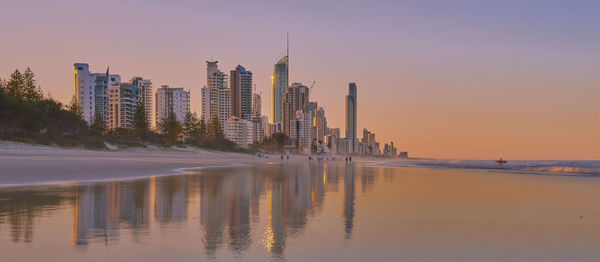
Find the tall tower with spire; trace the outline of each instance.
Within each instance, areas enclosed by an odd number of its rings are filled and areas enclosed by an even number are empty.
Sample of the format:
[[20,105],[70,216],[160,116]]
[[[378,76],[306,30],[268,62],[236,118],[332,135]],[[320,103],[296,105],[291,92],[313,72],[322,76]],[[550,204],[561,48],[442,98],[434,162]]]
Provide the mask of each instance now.
[[356,152],[357,142],[357,88],[356,83],[349,83],[349,93],[346,97],[345,125],[346,129],[346,137],[349,141],[349,147],[347,153],[352,153]]
[[283,57],[274,65],[273,74],[271,77],[271,123],[277,123],[283,121],[283,100],[286,89],[288,87],[289,57],[289,33],[286,40],[286,55]]

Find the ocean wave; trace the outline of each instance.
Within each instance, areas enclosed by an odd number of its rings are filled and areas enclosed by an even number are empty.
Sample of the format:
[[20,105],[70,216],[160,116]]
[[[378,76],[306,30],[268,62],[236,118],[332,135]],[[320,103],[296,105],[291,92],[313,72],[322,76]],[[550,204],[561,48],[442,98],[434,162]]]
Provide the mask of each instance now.
[[531,161],[521,160],[509,161],[506,164],[500,165],[494,161],[490,160],[423,160],[425,159],[418,160],[405,160],[385,163],[386,166],[413,167],[444,167],[453,168],[476,169],[510,170],[537,173],[566,174],[600,175],[600,161]]

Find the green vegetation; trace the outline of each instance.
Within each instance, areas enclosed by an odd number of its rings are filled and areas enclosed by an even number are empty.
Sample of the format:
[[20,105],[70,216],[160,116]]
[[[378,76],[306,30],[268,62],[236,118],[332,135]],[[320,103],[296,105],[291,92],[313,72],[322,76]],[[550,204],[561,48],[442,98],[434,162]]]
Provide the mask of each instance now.
[[199,120],[196,113],[187,113],[183,126],[172,113],[158,124],[159,133],[153,132],[150,128],[143,103],[139,103],[134,114],[133,128],[126,128],[108,129],[100,113],[96,112],[90,127],[82,118],[82,111],[77,101],[77,97],[73,97],[67,106],[51,98],[45,98],[33,72],[28,67],[23,74],[16,69],[7,80],[0,79],[0,140],[7,140],[48,145],[53,144],[61,146],[82,146],[86,148],[97,149],[105,149],[105,142],[121,146],[143,146],[150,144],[169,146],[181,143],[180,138],[183,133],[186,144],[209,149],[246,152],[225,138],[216,117],[208,128],[203,118]]
[[204,119],[205,118],[199,119],[198,118],[196,113],[188,112],[184,120],[183,128],[183,132],[186,138],[186,142],[192,145],[204,148],[227,151],[246,151],[239,148],[232,142],[226,139],[225,138],[221,130],[218,117],[215,117],[211,123],[210,129],[213,132],[208,132]]
[[263,149],[268,151],[281,152],[283,151],[283,148],[288,138],[285,133],[274,133],[272,137],[268,138],[265,138],[260,144],[254,143],[259,147]]
[[141,139],[147,139],[150,131],[149,124],[146,114],[145,106],[143,102],[138,102],[136,109],[134,113],[134,121],[133,125],[135,130],[139,135]]
[[177,136],[182,133],[183,129],[181,123],[176,119],[176,115],[175,114],[171,112],[166,118],[163,118],[159,124],[159,129],[162,134],[166,137],[167,141],[171,144],[177,144]]
[[64,108],[61,103],[51,98],[44,98],[40,87],[36,85],[35,75],[28,67],[22,75],[18,69],[12,74],[8,80],[0,80],[0,124],[0,139],[32,143],[47,144],[53,143],[64,146],[73,146],[80,145],[93,148],[104,146],[101,142],[89,137],[87,124],[75,113]]

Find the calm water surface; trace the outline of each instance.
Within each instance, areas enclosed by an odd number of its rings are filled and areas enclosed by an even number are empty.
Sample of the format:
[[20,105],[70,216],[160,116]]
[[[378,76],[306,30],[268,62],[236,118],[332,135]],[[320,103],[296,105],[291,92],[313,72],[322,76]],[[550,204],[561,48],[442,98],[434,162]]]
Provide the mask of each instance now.
[[285,261],[600,261],[600,178],[499,173],[481,170],[376,167],[367,165],[274,163],[262,165],[228,168],[216,168],[197,170],[188,175],[157,177],[126,181],[0,188],[0,261],[202,261],[206,260]]

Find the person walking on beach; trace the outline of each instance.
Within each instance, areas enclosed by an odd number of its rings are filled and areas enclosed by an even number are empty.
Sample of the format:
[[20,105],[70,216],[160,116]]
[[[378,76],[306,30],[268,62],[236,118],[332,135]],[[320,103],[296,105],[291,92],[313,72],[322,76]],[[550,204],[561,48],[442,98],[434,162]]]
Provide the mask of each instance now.
[[349,162],[352,162],[352,157],[350,155],[349,160]]
[[281,160],[285,159],[284,158],[283,153],[281,156]]
[[345,158],[347,164],[348,160],[348,157],[347,156]]
[[289,160],[289,155],[287,155],[287,160]]

